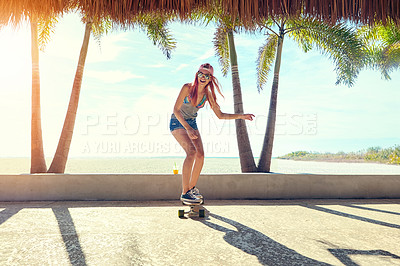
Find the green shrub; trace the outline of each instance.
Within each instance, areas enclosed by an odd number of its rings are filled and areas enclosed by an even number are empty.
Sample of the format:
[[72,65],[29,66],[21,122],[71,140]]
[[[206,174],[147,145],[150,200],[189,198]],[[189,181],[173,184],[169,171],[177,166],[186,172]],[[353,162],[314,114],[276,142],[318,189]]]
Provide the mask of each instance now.
[[400,146],[395,146],[392,151],[392,152],[389,156],[389,163],[394,164],[400,164]]
[[384,149],[380,147],[371,147],[365,150],[361,150],[357,152],[353,152],[345,153],[344,151],[340,151],[337,153],[322,153],[316,152],[296,151],[277,158],[286,159],[313,160],[363,160],[384,163],[396,164],[400,164],[400,145],[396,145],[396,146],[389,148]]

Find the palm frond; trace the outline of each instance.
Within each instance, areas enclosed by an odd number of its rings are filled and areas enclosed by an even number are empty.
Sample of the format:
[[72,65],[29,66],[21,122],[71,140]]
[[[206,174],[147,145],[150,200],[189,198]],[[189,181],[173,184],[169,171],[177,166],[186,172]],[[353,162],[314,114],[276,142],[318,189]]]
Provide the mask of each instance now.
[[383,79],[390,80],[391,78],[389,74],[394,70],[400,67],[400,27],[394,21],[388,21],[386,26],[379,22],[372,26],[365,26],[358,29],[358,36],[364,43],[368,61],[366,61],[366,67],[371,69],[380,71]]
[[381,71],[383,78],[389,80],[391,79],[389,73],[396,69],[398,69],[400,65],[400,40],[396,42],[387,46],[383,49],[380,63],[379,68]]
[[337,76],[336,84],[343,83],[348,86],[352,86],[356,79],[360,70],[365,64],[366,57],[365,54],[364,44],[358,39],[354,30],[341,23],[334,25],[329,24],[319,21],[314,18],[297,19],[296,22],[298,28],[290,32],[289,36],[293,37],[300,45],[311,45],[325,55],[335,63],[335,69]]
[[382,32],[387,36],[384,36],[384,38],[385,44],[390,45],[394,44],[400,41],[400,25],[395,23],[392,21],[385,26],[381,27],[382,28]]
[[197,25],[198,23],[207,25],[212,22],[218,22],[219,14],[219,9],[216,5],[213,10],[214,11],[208,11],[202,8],[198,8],[192,11],[189,18],[184,21],[187,23]]
[[43,52],[46,46],[50,41],[51,39],[51,35],[54,34],[55,29],[55,25],[59,22],[58,21],[57,17],[54,16],[46,18],[42,17],[37,20],[38,26],[38,39],[39,49]]
[[176,48],[176,42],[167,26],[167,19],[160,16],[154,16],[147,14],[140,17],[138,17],[137,23],[141,29],[145,31],[148,37],[153,43],[155,45],[162,51],[165,56],[170,60],[172,51]]
[[366,43],[373,42],[379,39],[380,32],[378,25],[373,26],[373,27],[369,25],[365,25],[357,29],[357,33],[356,33],[358,38]]
[[220,24],[219,24],[214,35],[213,42],[215,51],[215,55],[217,56],[221,69],[223,76],[226,77],[229,71],[231,63],[230,60],[230,54],[229,47],[228,34],[227,29]]
[[101,49],[101,38],[105,35],[106,35],[112,30],[113,26],[112,22],[110,18],[105,18],[103,19],[93,19],[92,22],[92,33],[94,38],[98,44]]
[[262,89],[262,87],[267,81],[269,73],[270,75],[272,65],[276,55],[277,46],[278,42],[278,36],[274,34],[270,34],[267,39],[264,45],[263,45],[259,48],[257,62],[256,60],[257,66],[257,86],[259,93]]
[[388,80],[391,80],[389,73],[396,69],[398,69],[400,65],[400,26],[392,21],[384,26],[379,26],[380,32],[381,32],[380,39],[382,43],[381,57],[378,60],[378,67],[381,71],[382,77]]

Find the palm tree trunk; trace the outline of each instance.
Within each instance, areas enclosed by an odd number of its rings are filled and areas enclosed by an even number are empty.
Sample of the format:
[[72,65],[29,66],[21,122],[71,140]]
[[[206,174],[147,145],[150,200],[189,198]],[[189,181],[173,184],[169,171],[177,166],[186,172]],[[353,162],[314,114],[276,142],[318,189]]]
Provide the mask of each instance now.
[[[246,125],[245,120],[240,119],[236,119],[235,121],[237,140],[238,145],[241,168],[242,172],[257,172],[257,167],[256,167],[249,139]],[[232,77],[233,92],[234,108],[234,114],[239,114],[237,113],[244,114],[241,89],[238,68],[237,56],[235,48],[234,39],[232,30],[228,30],[228,38],[230,53],[229,51],[230,57]]]
[[69,104],[61,135],[59,141],[56,152],[50,167],[48,171],[50,173],[64,173],[67,161],[74,128],[80,93],[85,62],[87,54],[92,24],[90,21],[86,25],[83,43],[81,48],[80,55],[77,68],[72,90]]
[[37,29],[37,20],[31,16],[31,46],[32,68],[32,98],[31,131],[31,166],[30,173],[45,173],[47,169],[44,155],[43,144],[41,122],[40,91],[40,84],[39,61],[38,34]]
[[279,74],[281,62],[281,58],[284,36],[283,34],[280,34],[278,41],[274,72],[274,77],[271,91],[269,111],[266,131],[263,144],[258,166],[258,170],[261,172],[270,172],[270,168],[271,162],[274,137],[276,120],[277,100],[278,89],[279,79]]

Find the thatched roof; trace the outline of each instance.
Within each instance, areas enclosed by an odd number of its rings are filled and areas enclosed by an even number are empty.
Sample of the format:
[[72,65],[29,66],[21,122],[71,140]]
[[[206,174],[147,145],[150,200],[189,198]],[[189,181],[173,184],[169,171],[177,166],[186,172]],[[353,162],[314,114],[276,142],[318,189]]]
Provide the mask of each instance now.
[[389,18],[395,21],[399,21],[400,17],[400,0],[302,0],[304,7],[304,13],[316,16],[326,21],[331,21],[333,22],[342,19],[348,19],[352,21],[372,24],[375,21],[382,21],[384,22]]
[[208,10],[214,6],[219,2],[223,6],[223,10],[228,14],[235,15],[242,19],[245,24],[270,16],[283,14],[292,15],[298,14],[300,10],[305,14],[316,16],[326,21],[330,21],[334,22],[341,19],[347,19],[358,22],[371,23],[376,20],[380,20],[384,21],[389,18],[399,21],[400,15],[400,0],[0,0],[0,19],[2,22],[9,20],[16,22],[29,14],[35,14],[43,16],[65,12],[73,7],[77,7],[84,13],[90,16],[99,17],[109,16],[114,22],[126,25],[137,12],[160,12],[164,13],[173,12],[185,19],[194,9],[201,8]]
[[15,24],[28,17],[32,14],[47,17],[53,14],[57,15],[70,10],[73,1],[67,0],[0,0],[0,23],[5,24],[9,22]]

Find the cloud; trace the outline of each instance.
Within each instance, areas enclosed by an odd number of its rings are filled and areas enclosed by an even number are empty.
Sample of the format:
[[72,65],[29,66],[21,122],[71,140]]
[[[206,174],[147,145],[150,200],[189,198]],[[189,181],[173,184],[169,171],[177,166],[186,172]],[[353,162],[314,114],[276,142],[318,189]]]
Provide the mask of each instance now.
[[125,33],[120,33],[114,34],[104,37],[100,40],[100,44],[93,40],[89,43],[89,47],[87,59],[87,63],[103,62],[114,61],[121,53],[130,47],[120,45],[121,43],[128,40],[128,32],[123,32]]
[[180,64],[175,70],[175,72],[180,71],[182,69],[189,67],[189,65],[187,64]]
[[117,83],[125,81],[132,79],[142,79],[146,77],[142,76],[138,76],[133,74],[129,71],[110,70],[112,71],[86,71],[85,76],[101,80],[102,81],[108,83]]
[[211,48],[207,50],[204,54],[197,58],[199,59],[196,59],[200,61],[203,60],[210,58],[214,56],[214,50],[215,49]]
[[144,66],[146,67],[151,68],[164,68],[167,66],[165,64],[159,63],[158,64],[148,65]]

